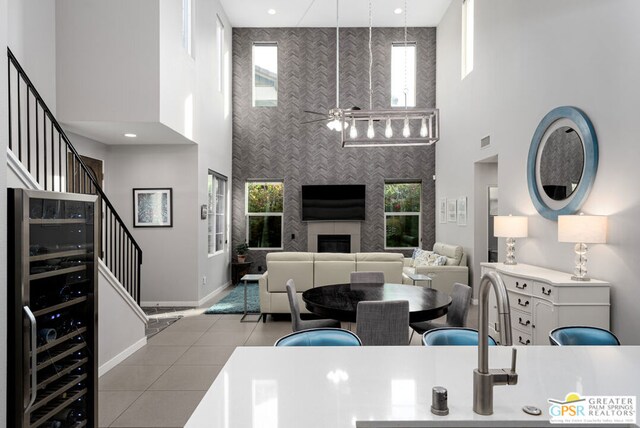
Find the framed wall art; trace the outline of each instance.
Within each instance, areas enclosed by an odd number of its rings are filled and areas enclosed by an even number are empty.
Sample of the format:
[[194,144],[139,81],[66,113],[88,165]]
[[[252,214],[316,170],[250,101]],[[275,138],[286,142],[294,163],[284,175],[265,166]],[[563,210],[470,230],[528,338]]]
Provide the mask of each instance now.
[[457,220],[457,200],[455,199],[447,199],[447,218],[448,222],[453,222],[454,224]]
[[460,226],[466,226],[467,224],[467,197],[459,197],[457,200],[457,224]]
[[172,188],[137,188],[133,190],[134,227],[173,227],[172,204]]
[[447,203],[446,198],[441,198],[439,201],[439,223],[446,223],[447,221],[446,208],[447,210]]

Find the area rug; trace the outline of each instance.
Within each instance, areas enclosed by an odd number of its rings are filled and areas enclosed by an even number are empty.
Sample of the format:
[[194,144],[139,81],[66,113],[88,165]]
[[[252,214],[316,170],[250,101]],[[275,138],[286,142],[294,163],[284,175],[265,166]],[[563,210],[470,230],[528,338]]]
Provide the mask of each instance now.
[[[223,298],[218,302],[205,311],[205,314],[242,314],[244,311],[244,285],[240,282],[230,291],[228,295]],[[258,283],[247,283],[247,311],[257,313],[260,311],[259,289]]]

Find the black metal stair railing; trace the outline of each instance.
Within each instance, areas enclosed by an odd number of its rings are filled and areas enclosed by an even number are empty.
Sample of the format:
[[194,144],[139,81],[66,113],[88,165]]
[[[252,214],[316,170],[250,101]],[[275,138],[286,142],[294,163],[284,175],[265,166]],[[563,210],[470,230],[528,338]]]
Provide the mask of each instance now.
[[84,162],[25,72],[8,47],[8,92],[9,104],[8,113],[9,149],[17,158],[44,190],[97,195],[100,209],[102,213],[101,224],[100,257],[113,274],[139,305],[140,303],[140,273],[142,261],[142,250],[129,231],[98,183],[94,175]]

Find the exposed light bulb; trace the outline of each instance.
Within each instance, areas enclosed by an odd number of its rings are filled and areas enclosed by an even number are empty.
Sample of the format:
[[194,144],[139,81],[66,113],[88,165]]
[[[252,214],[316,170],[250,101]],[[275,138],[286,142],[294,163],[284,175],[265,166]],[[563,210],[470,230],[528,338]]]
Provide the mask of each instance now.
[[349,134],[351,139],[355,139],[358,137],[358,133],[355,122],[355,118],[352,118],[351,125],[350,133]]
[[375,134],[373,126],[373,122],[372,119],[369,119],[368,124],[367,133],[367,137],[370,139],[374,138]]
[[423,117],[421,121],[420,136],[424,138],[427,137],[428,133],[426,122],[426,117]]
[[407,138],[410,137],[410,132],[409,121],[408,117],[405,117],[404,122],[403,130],[402,133],[403,137]]
[[393,131],[391,126],[391,122],[390,118],[388,118],[386,119],[385,136],[387,138],[392,138],[393,134]]

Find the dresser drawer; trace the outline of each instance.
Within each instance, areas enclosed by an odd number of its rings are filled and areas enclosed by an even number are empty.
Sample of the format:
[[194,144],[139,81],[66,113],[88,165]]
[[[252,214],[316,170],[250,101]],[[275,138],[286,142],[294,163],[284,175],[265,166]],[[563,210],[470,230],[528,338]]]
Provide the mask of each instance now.
[[510,291],[508,292],[510,307],[515,310],[524,312],[530,314],[532,313],[532,307],[533,299],[531,296]]
[[535,282],[533,284],[533,295],[553,302],[556,302],[558,298],[558,288],[545,283]]
[[513,329],[512,333],[513,335],[512,339],[513,341],[513,345],[518,346],[531,346],[533,345],[532,340],[532,335],[521,331],[516,329]]
[[596,285],[588,283],[583,284],[575,283],[570,285],[556,286],[550,285],[546,283],[537,281],[533,283],[533,295],[550,301],[555,303],[566,304],[570,303],[579,304],[609,304],[609,285]]
[[502,273],[500,274],[508,290],[512,290],[521,293],[531,294],[533,281],[526,279],[521,278]]
[[511,313],[511,322],[513,330],[517,329],[530,335],[532,334],[532,314],[516,310],[512,308]]

